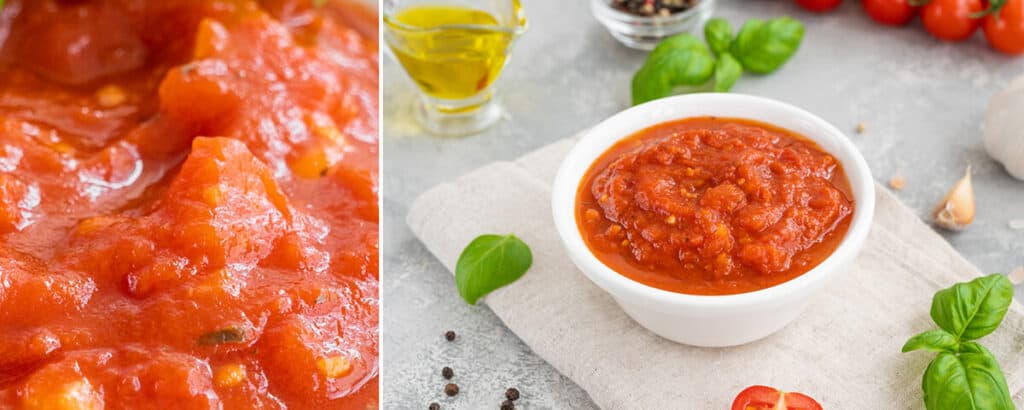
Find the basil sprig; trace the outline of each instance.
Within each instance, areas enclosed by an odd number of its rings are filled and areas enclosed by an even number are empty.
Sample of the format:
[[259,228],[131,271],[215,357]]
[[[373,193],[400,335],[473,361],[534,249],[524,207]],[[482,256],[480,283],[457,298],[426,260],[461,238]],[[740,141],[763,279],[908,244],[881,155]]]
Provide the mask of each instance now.
[[668,96],[674,88],[687,85],[694,86],[706,83],[713,73],[715,64],[707,47],[694,36],[687,34],[683,34],[670,37],[660,42],[648,57],[644,65],[635,75],[632,81],[632,96],[634,105]]
[[725,19],[719,18],[714,18],[707,22],[704,30],[705,38],[711,50],[718,58],[715,66],[713,78],[713,86],[715,91],[720,92],[728,92],[743,73],[743,67],[739,61],[730,53],[730,45],[732,41],[732,27]]
[[474,304],[482,297],[499,288],[506,286],[522,277],[532,264],[532,254],[530,248],[516,236],[510,235],[482,235],[476,238],[464,249],[457,262],[455,273],[456,285],[460,294],[467,303]]
[[955,336],[960,340],[975,340],[990,334],[999,326],[1007,311],[1014,295],[1013,285],[1004,275],[994,274],[968,282],[957,284],[950,288],[938,292],[934,297],[930,313],[932,318],[939,327]]
[[757,19],[750,19],[743,26],[731,44],[730,50],[743,65],[746,70],[760,74],[765,74],[776,70],[790,58],[797,50],[802,40],[804,33],[804,26],[797,20],[787,17],[782,17],[775,19],[764,21]]
[[985,347],[974,341],[995,331],[1003,319],[1013,298],[1014,292],[1011,282],[1002,274],[992,274],[939,291],[933,297],[931,316],[939,328],[920,333],[907,341],[903,348],[903,352],[923,350],[938,352],[924,373],[922,384],[926,409],[931,410],[1002,410],[1014,408],[1005,379],[996,359]]
[[743,68],[741,64],[730,53],[723,53],[720,56],[715,68],[714,75],[714,90],[717,92],[728,92],[742,74]]
[[705,39],[714,55],[720,55],[729,51],[733,36],[732,28],[729,22],[723,18],[714,18],[709,20],[705,25],[704,30]]
[[706,44],[693,35],[686,33],[675,35],[662,40],[650,54],[645,62],[632,79],[632,100],[634,105],[671,95],[676,88],[686,86],[701,86],[713,79],[713,90],[721,92],[729,91],[745,70],[760,74],[768,73],[777,69],[795,53],[803,37],[805,27],[798,21],[787,16],[766,21],[755,19],[748,20],[734,38],[731,25],[723,18],[713,18],[706,23],[704,30]]

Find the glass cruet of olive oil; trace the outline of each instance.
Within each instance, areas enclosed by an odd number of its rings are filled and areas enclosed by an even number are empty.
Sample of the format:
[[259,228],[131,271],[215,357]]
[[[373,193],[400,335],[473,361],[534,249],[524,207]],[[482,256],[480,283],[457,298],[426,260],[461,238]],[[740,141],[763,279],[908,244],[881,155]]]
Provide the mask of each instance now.
[[502,112],[494,97],[494,84],[507,62],[512,47],[516,40],[526,29],[526,22],[519,0],[384,0],[384,38],[396,59],[422,92],[415,106],[415,117],[428,132],[440,135],[464,135],[476,133],[489,127],[501,118]]

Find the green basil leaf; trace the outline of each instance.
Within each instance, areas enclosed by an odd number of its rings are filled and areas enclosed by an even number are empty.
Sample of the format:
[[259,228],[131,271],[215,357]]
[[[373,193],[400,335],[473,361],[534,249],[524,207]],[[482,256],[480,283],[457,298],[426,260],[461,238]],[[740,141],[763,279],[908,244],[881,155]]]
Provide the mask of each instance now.
[[789,59],[797,50],[802,40],[804,33],[804,27],[801,22],[789,17],[783,17],[766,21],[755,19],[750,19],[743,25],[730,47],[730,51],[740,62],[746,70],[762,74],[771,72],[777,69]]
[[959,342],[955,336],[941,329],[934,329],[919,334],[913,337],[906,342],[902,349],[903,352],[908,352],[916,350],[925,350],[939,352],[957,352]]
[[996,360],[988,350],[974,342],[962,343],[960,353],[942,352],[931,362],[924,374],[922,386],[926,408],[930,410],[1008,410],[1014,408],[1003,374]]
[[705,24],[704,31],[705,39],[713,53],[719,56],[727,52],[732,41],[732,28],[729,22],[723,18],[717,17],[711,19]]
[[687,85],[700,85],[706,83],[713,74],[714,66],[714,61],[705,44],[692,35],[684,33],[672,36],[660,42],[648,57],[644,65],[634,76],[632,82],[632,99],[634,105],[664,97],[669,96],[675,87]]
[[1013,285],[1003,274],[992,274],[964,283],[960,283],[936,293],[933,299],[930,315],[938,326],[962,340],[975,340],[991,333],[999,326],[1005,315],[1014,296]]
[[529,269],[532,263],[532,254],[528,246],[517,237],[511,235],[482,235],[476,238],[464,249],[457,262],[455,274],[456,284],[460,294],[467,303],[474,304],[482,297],[495,290],[516,281]]
[[738,61],[730,54],[724,52],[720,57],[716,64],[714,74],[714,90],[718,92],[726,92],[730,90],[738,79],[742,74],[742,67]]

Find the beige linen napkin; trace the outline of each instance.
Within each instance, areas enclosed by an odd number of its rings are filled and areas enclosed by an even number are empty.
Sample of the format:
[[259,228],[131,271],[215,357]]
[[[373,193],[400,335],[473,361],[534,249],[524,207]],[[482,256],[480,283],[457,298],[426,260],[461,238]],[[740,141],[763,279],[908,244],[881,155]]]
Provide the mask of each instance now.
[[[734,348],[695,348],[674,343],[650,333],[628,318],[608,295],[579,272],[565,253],[553,224],[550,207],[551,185],[560,162],[576,139],[566,139],[511,162],[494,163],[429,191],[416,200],[407,219],[411,229],[440,261],[452,271],[463,246],[482,233],[514,233],[529,244],[534,253],[534,266],[521,280],[488,296],[485,303],[535,352],[587,391],[593,400],[604,409],[728,409],[736,393],[749,385],[762,384],[810,394],[828,409],[922,409],[920,381],[931,352],[900,353],[901,346],[910,336],[933,327],[928,312],[934,291],[981,274],[887,190],[879,188],[874,224],[861,255],[785,329],[760,341]],[[1000,328],[982,341],[1000,361],[1016,404],[1024,404],[1024,314],[1015,302]]]

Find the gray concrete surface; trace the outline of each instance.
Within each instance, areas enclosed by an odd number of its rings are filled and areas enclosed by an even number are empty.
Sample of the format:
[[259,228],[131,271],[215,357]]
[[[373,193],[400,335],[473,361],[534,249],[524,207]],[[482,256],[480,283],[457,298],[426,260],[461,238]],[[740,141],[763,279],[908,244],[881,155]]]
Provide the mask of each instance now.
[[[410,107],[416,91],[393,60],[384,58],[384,232],[383,407],[389,409],[424,409],[434,400],[451,409],[497,409],[506,386],[518,386],[523,393],[519,409],[596,408],[584,392],[536,356],[484,306],[468,306],[459,298],[451,276],[413,236],[404,222],[410,202],[425,190],[492,161],[511,159],[589,126],[628,106],[630,78],[646,54],[621,47],[592,17],[586,1],[523,0],[531,28],[518,45],[499,85],[508,118],[483,134],[464,138],[441,138],[424,135],[412,120]],[[874,25],[860,9],[859,1],[849,0],[836,13],[820,16],[806,14],[786,0],[736,0],[721,2],[716,13],[737,25],[748,18],[792,15],[806,22],[807,32],[799,53],[778,72],[764,77],[743,76],[733,91],[771,97],[803,107],[846,130],[865,155],[877,180],[884,181],[899,173],[907,179],[906,189],[897,195],[924,217],[968,164],[974,165],[978,210],[977,222],[963,233],[943,235],[982,271],[1006,271],[1024,263],[1024,231],[1010,229],[1009,220],[1024,218],[1024,182],[1013,180],[983,152],[979,128],[987,100],[1013,77],[1024,72],[1024,59],[1007,58],[988,49],[981,34],[962,44],[944,44],[930,38],[918,21],[901,30]],[[462,391],[455,399],[445,398],[440,368],[452,365]],[[451,328],[460,334],[456,343],[446,343],[441,334]],[[864,135],[852,132],[859,121],[867,125]]]

